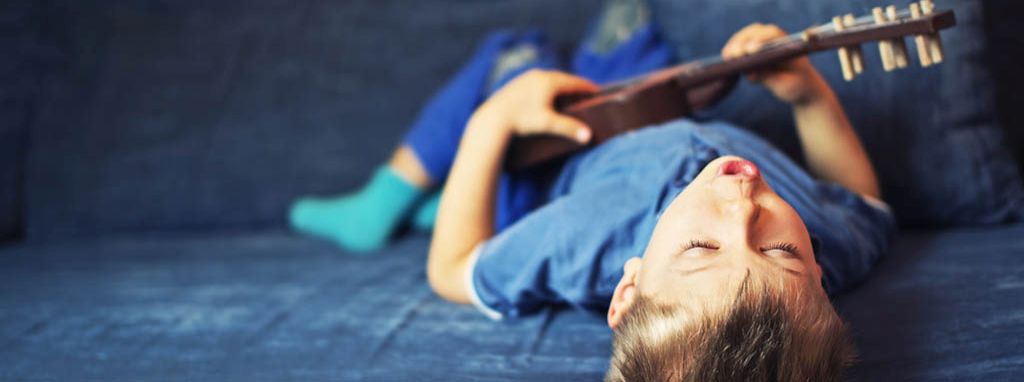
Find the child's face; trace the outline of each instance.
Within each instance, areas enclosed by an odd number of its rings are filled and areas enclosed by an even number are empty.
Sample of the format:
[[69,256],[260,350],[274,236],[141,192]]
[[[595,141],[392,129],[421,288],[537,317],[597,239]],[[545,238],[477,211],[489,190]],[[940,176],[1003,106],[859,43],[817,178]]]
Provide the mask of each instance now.
[[615,326],[638,292],[665,304],[702,303],[709,308],[732,303],[742,279],[748,277],[785,293],[824,293],[820,283],[821,271],[814,258],[809,233],[796,211],[767,185],[754,164],[739,157],[732,156],[718,158],[707,165],[685,190],[678,195],[660,217],[643,258],[633,258],[626,264],[624,276],[615,291],[608,318],[610,326]]

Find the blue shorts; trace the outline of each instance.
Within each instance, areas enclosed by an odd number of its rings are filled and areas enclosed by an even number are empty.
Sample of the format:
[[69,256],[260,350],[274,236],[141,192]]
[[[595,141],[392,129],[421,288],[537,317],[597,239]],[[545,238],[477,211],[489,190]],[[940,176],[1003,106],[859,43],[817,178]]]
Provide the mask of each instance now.
[[[513,78],[531,69],[559,69],[555,50],[539,30],[530,30],[523,33],[500,31],[489,35],[471,58],[449,82],[424,106],[415,122],[405,136],[404,143],[412,149],[433,181],[440,183],[444,181],[451,167],[466,124],[475,109],[491,94]],[[588,49],[587,38],[578,50],[573,60],[572,71],[599,83],[605,83],[630,77],[666,66],[672,57],[670,48],[660,40],[652,23],[648,23],[634,32],[628,40],[609,52],[598,54]],[[502,174],[497,198],[496,227],[499,231],[546,202],[546,190],[561,165],[556,163],[545,167],[532,169],[528,172]]]

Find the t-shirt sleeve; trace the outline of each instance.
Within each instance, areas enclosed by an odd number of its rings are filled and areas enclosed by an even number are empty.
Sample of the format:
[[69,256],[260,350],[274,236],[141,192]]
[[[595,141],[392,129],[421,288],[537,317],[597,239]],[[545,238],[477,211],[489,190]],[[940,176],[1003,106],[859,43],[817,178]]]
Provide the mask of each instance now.
[[844,292],[859,283],[866,277],[873,266],[888,249],[896,228],[895,218],[888,206],[882,201],[856,194],[836,184],[823,182],[818,184],[819,205],[821,209],[820,220],[811,231],[812,237],[818,246],[816,253],[817,260],[823,271],[824,285],[827,292],[832,295]]
[[528,315],[548,306],[566,304],[584,310],[605,310],[622,272],[622,267],[628,257],[641,255],[656,221],[646,194],[631,191],[614,182],[573,193],[556,199],[518,221],[477,247],[465,279],[472,299],[482,312],[493,318],[509,318]]
[[505,315],[483,302],[483,301],[475,286],[474,280],[476,268],[484,242],[475,247],[470,256],[464,280],[466,286],[468,291],[471,303],[483,314],[487,317],[493,320],[501,320]]
[[551,233],[545,232],[541,221],[528,216],[526,220],[520,221],[507,228],[496,236],[477,246],[472,255],[471,264],[467,269],[466,283],[469,287],[471,300],[476,307],[489,318],[498,319],[522,316],[535,312],[545,306],[563,300],[553,287],[550,275],[561,272],[555,269],[558,249],[549,244],[558,242],[547,237]]

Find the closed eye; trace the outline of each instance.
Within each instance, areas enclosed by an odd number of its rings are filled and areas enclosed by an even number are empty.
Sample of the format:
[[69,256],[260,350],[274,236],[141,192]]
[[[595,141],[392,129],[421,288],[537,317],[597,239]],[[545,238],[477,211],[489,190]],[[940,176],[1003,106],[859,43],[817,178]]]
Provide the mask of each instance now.
[[706,240],[691,240],[684,248],[684,250],[688,250],[696,248],[703,248],[705,249],[716,250],[720,247],[711,242]]
[[760,250],[763,252],[779,251],[783,252],[785,257],[800,257],[800,252],[798,248],[795,244],[784,242],[777,242],[761,248]]
[[719,249],[720,247],[711,241],[694,239],[696,240],[691,240],[687,243],[681,245],[678,253],[687,257],[703,257],[703,255],[709,254],[714,251]]

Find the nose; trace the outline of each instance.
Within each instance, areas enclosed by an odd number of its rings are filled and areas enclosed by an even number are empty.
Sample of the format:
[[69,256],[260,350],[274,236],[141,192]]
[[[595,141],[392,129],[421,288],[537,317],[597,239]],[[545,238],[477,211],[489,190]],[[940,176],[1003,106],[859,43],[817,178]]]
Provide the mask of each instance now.
[[736,234],[746,235],[753,229],[761,210],[758,200],[763,181],[761,173],[755,164],[745,159],[737,157],[731,157],[723,160],[719,166],[712,181],[714,200],[721,218],[729,222],[728,225],[739,230]]
[[762,208],[756,203],[754,199],[746,197],[740,197],[738,198],[731,198],[723,200],[723,212],[727,215],[744,223],[745,226],[753,223],[757,218]]
[[728,237],[730,241],[737,244],[744,243],[750,246],[758,226],[758,220],[760,217],[762,209],[760,205],[752,198],[740,197],[739,198],[723,199],[719,200],[719,212],[723,230],[719,233],[724,237]]

